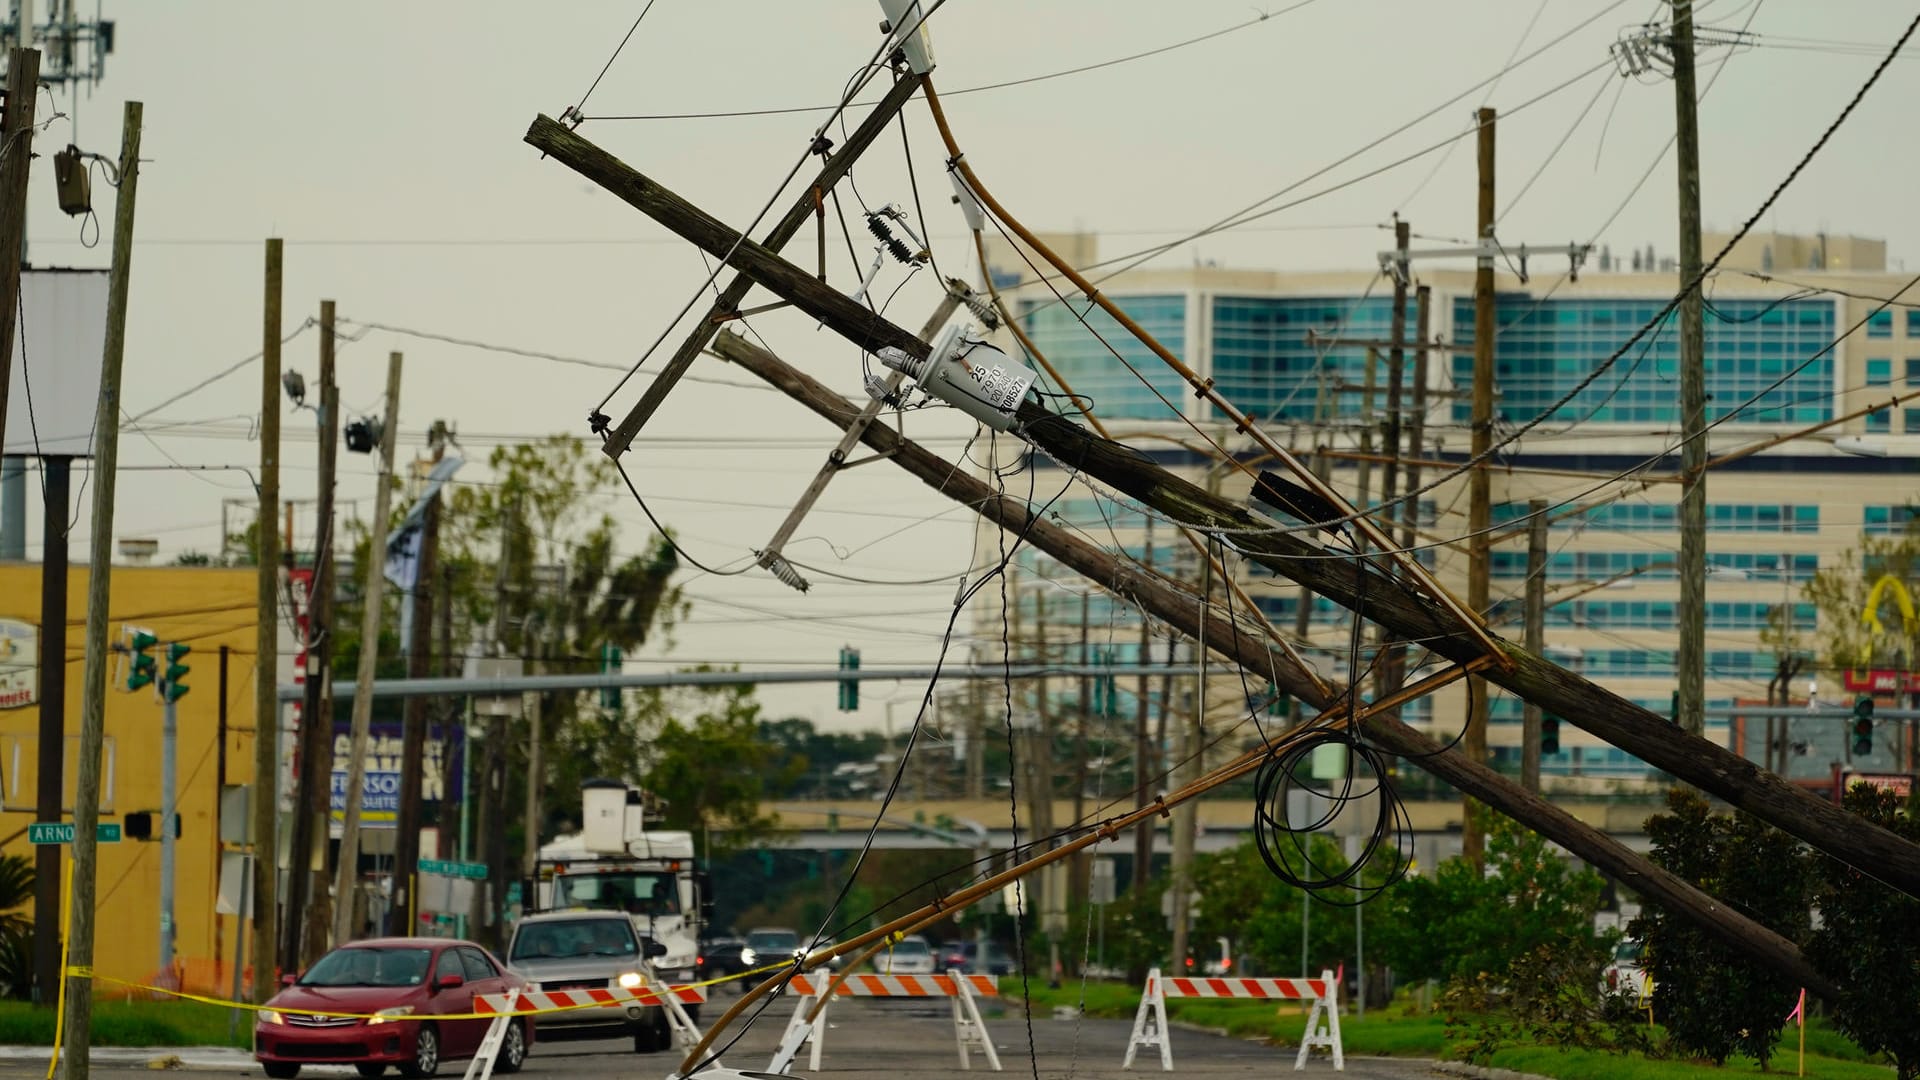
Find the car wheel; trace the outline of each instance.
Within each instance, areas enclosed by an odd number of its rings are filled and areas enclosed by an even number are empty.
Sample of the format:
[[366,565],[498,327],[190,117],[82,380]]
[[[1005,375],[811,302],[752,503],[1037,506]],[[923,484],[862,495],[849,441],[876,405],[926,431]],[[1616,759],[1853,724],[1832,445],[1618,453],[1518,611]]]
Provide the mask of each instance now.
[[369,1078],[369,1080],[380,1077],[384,1074],[386,1067],[384,1063],[364,1062],[355,1064],[356,1070],[361,1077]]
[[301,1069],[300,1063],[272,1062],[262,1062],[262,1067],[265,1075],[273,1080],[295,1080]]
[[440,1063],[440,1050],[436,1028],[431,1024],[422,1024],[416,1036],[416,1051],[413,1060],[399,1067],[402,1075],[413,1080],[423,1080],[436,1074]]
[[641,1021],[634,1031],[634,1047],[636,1053],[652,1053],[667,1049],[670,1045],[670,1031],[664,1020],[664,1014],[656,1013],[652,1019]]
[[523,1025],[520,1021],[516,1020],[509,1025],[495,1060],[495,1071],[499,1073],[511,1074],[519,1071],[527,1055],[527,1042]]

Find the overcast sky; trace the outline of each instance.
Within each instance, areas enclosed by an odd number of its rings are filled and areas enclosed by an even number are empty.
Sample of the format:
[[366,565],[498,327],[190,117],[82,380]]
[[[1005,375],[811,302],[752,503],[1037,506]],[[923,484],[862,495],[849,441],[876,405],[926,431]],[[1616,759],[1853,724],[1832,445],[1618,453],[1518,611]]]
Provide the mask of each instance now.
[[[124,394],[134,414],[260,349],[262,239],[286,239],[286,332],[334,298],[343,317],[611,363],[636,362],[707,275],[694,250],[520,141],[532,117],[578,103],[646,0],[280,4],[104,0],[118,43],[100,87],[57,97],[65,119],[38,137],[29,251],[35,265],[106,266],[106,244],[88,249],[54,203],[49,154],[63,143],[114,156],[123,100],[147,107]],[[1666,5],[1595,0],[1332,0],[1268,6],[1272,18],[1161,55],[1063,78],[960,96],[954,91],[1106,61],[1249,22],[1258,12],[1240,0],[950,0],[931,20],[942,95],[969,161],[1009,209],[1036,230],[1099,230],[1106,255],[1162,242],[1296,184],[1275,206],[1337,185],[1340,190],[1164,255],[1160,265],[1370,269],[1395,209],[1433,236],[1472,232],[1472,141],[1351,181],[1465,130],[1482,101],[1501,110],[1499,204],[1505,209],[1544,161],[1547,168],[1500,222],[1508,243],[1585,241],[1625,203],[1601,241],[1674,250],[1674,181],[1670,156],[1628,201],[1673,130],[1671,84],[1613,75],[1607,45]],[[931,664],[974,534],[966,515],[884,463],[841,475],[789,550],[797,558],[859,577],[946,580],[898,589],[825,580],[804,597],[760,574],[685,578],[695,609],[667,660],[831,667],[842,641],[861,647],[866,665]],[[1757,34],[1757,48],[1703,51],[1702,84],[1727,60],[1700,113],[1707,227],[1733,228],[1753,210],[1845,104],[1915,13],[1885,0],[1704,0],[1702,24]],[[783,108],[831,103],[879,42],[872,0],[658,0],[585,105],[588,117]],[[830,426],[709,358],[673,395],[626,460],[638,486],[696,559],[734,566],[766,540],[835,440]],[[612,390],[617,374],[370,331],[340,353],[341,396],[350,414],[377,411],[388,350],[406,352],[402,430],[449,420],[477,460],[497,441],[586,431],[584,416]],[[1896,262],[1917,248],[1910,113],[1920,69],[1903,56],[1762,226],[1884,236]],[[825,112],[741,118],[588,121],[580,133],[733,224],[750,221],[807,144]],[[176,403],[121,438],[123,465],[254,465],[257,365]],[[217,547],[222,499],[252,497],[243,473],[125,472],[120,478],[114,533],[158,538],[162,557]],[[908,107],[914,166],[942,270],[973,276],[925,106]],[[753,322],[786,358],[849,393],[859,393],[859,353],[789,312]],[[830,685],[766,689],[771,713],[878,727],[892,698],[903,727],[923,687],[873,683],[854,718],[836,713]],[[913,204],[899,137],[889,132],[854,174],[865,202]],[[312,413],[285,414],[284,495],[308,499],[314,488]],[[906,429],[952,455],[970,431],[947,414],[918,413]],[[371,509],[372,461],[343,453],[339,497]],[[900,291],[891,313],[916,326],[936,296],[926,274]],[[629,496],[603,499],[636,548],[648,526]],[[1504,77],[1341,165],[1335,163],[1501,71]],[[310,330],[286,347],[285,364],[314,375],[316,337]],[[833,281],[850,292],[858,281],[837,238]],[[90,537],[83,490],[72,553],[83,560]],[[606,406],[617,417],[637,399],[646,371]],[[30,516],[29,554],[39,557],[38,507]],[[110,223],[111,191],[95,199]]]

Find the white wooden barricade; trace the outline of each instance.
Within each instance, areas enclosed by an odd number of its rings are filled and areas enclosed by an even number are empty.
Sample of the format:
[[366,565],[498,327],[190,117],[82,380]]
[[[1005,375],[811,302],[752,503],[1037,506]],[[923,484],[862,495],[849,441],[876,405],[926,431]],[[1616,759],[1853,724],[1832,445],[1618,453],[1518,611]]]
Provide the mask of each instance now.
[[[963,974],[951,970],[945,974],[920,976],[863,974],[849,975],[833,992],[838,997],[946,998],[950,999],[961,1068],[971,1070],[970,1052],[980,1051],[994,1072],[1003,1068],[981,1018],[976,996],[998,996],[997,980],[993,976]],[[818,971],[794,976],[785,991],[799,996],[795,1011],[766,1072],[785,1073],[802,1047],[811,1042],[810,1069],[821,1068],[827,1009],[823,1000],[833,979],[830,972]]]
[[521,992],[516,988],[502,995],[481,995],[480,998],[496,998],[500,1006],[498,1010],[480,1008],[476,999],[476,1012],[495,1011],[499,1013],[491,1023],[480,1047],[470,1062],[464,1075],[464,1080],[490,1080],[496,1057],[511,1022],[515,1003]]
[[[685,1052],[698,1043],[702,1035],[684,1008],[685,1004],[704,1003],[707,989],[700,985],[674,986],[662,981],[631,989],[618,987],[524,992],[515,990],[503,995],[477,995],[474,1000],[474,1012],[498,1014],[490,1026],[488,1038],[493,1040],[495,1031],[504,1034],[504,1026],[511,1016],[554,1012],[594,1005],[658,1005],[663,1009],[676,1044]],[[491,1055],[487,1053],[486,1071],[475,1077],[471,1066],[465,1080],[487,1080],[491,1069]]]
[[1333,971],[1324,971],[1319,978],[1281,978],[1163,977],[1159,969],[1150,970],[1124,1058],[1123,1068],[1131,1068],[1139,1047],[1157,1047],[1164,1071],[1173,1070],[1165,1007],[1166,998],[1223,998],[1313,1001],[1294,1067],[1302,1070],[1314,1046],[1328,1046],[1336,1070],[1345,1070],[1338,1015],[1339,981]]

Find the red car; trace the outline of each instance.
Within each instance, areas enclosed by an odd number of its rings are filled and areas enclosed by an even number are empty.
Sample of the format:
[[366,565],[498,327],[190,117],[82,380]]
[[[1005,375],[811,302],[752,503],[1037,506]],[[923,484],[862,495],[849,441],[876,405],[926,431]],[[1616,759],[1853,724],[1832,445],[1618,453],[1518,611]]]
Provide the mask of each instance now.
[[[408,1078],[432,1077],[443,1061],[475,1056],[491,1022],[487,1019],[431,1020],[413,1018],[473,1013],[477,994],[498,994],[528,986],[477,944],[433,938],[382,938],[350,943],[325,955],[298,978],[287,977],[284,988],[264,1005],[254,1029],[255,1057],[272,1080],[293,1080],[304,1064],[354,1065],[362,1077],[379,1077],[390,1064]],[[518,1072],[533,1041],[533,1020],[516,1017],[499,1048],[494,1071]]]

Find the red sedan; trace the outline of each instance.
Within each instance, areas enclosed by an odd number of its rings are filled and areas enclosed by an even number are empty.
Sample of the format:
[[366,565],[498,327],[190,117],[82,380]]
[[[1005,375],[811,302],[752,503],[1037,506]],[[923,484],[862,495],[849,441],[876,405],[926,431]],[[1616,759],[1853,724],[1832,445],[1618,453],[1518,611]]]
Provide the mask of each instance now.
[[[474,1057],[488,1029],[490,1019],[433,1020],[426,1017],[472,1014],[476,997],[528,986],[479,946],[469,942],[429,938],[384,938],[351,943],[329,952],[298,978],[287,978],[285,987],[264,1006],[254,1030],[255,1057],[272,1080],[294,1080],[303,1064],[354,1065],[362,1077],[379,1077],[390,1064],[408,1078],[433,1077],[442,1061]],[[531,1018],[514,1018],[496,1054],[495,1072],[518,1072],[534,1039]]]

